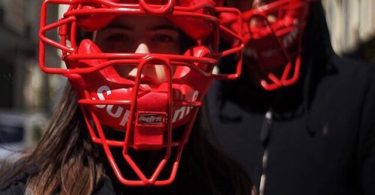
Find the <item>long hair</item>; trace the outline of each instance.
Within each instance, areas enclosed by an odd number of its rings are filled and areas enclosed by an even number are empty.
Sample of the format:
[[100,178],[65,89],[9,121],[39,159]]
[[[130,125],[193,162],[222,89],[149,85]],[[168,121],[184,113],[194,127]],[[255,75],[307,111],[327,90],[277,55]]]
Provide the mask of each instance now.
[[[32,167],[37,167],[35,174],[31,174],[27,180],[25,194],[28,195],[53,194],[57,192],[61,194],[92,194],[101,180],[106,176],[106,169],[102,162],[104,160],[100,155],[100,148],[96,145],[92,143],[89,136],[84,123],[83,116],[77,105],[74,92],[70,87],[67,87],[63,97],[55,112],[47,129],[36,148],[17,162],[18,165],[12,175],[5,178],[2,174],[1,182],[10,181],[25,172]],[[193,129],[190,139],[185,148],[176,180],[171,186],[163,187],[173,189],[168,191],[172,194],[194,194],[202,192],[206,194],[251,194],[251,190],[252,184],[241,168],[215,148],[207,140],[203,129],[208,127],[203,116],[198,116]]]
[[68,86],[65,90],[64,95],[54,114],[46,131],[35,149],[20,160],[21,168],[16,172],[25,171],[33,166],[37,166],[37,171],[35,175],[31,176],[27,182],[25,194],[29,195],[44,194],[51,194],[59,190],[61,194],[91,194],[95,185],[104,174],[103,166],[97,163],[98,157],[95,145],[91,143],[83,121],[83,117],[76,103],[74,91]]

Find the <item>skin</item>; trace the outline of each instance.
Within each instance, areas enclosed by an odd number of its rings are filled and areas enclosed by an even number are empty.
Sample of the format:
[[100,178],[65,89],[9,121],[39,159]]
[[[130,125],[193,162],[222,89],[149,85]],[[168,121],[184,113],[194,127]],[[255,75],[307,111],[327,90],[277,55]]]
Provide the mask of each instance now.
[[[180,53],[180,35],[176,27],[169,21],[163,17],[147,16],[122,16],[117,18],[106,27],[95,32],[94,35],[94,42],[100,47],[103,52],[113,53],[151,53],[172,54],[176,54]],[[158,84],[166,80],[166,73],[165,66],[161,65],[147,65],[142,72],[143,75],[154,82],[154,84]],[[129,78],[135,77],[137,73],[137,68],[133,66],[118,66],[116,68],[122,76]]]

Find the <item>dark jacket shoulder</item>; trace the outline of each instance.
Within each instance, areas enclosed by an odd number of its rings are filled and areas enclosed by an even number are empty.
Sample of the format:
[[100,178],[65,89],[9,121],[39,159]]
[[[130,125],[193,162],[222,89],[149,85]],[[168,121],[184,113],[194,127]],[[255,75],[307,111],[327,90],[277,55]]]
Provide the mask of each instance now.
[[25,194],[26,184],[22,181],[15,181],[10,184],[0,189],[0,195],[21,195]]
[[38,172],[38,167],[35,165],[28,165],[27,167],[26,163],[22,162],[23,161],[19,161],[12,164],[3,164],[1,168],[0,181],[0,195],[7,195],[5,194],[18,195],[25,194],[26,185],[27,181],[30,177]]

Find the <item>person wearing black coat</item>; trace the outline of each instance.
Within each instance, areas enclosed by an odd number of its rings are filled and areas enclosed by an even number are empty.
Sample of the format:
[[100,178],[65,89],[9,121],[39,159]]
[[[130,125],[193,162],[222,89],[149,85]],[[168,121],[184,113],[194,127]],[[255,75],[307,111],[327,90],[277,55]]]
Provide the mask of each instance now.
[[228,153],[244,167],[259,190],[260,194],[269,195],[375,195],[375,65],[343,58],[336,55],[331,46],[329,34],[321,2],[310,3],[310,10],[302,39],[302,60],[300,77],[297,82],[289,86],[270,91],[255,85],[249,84],[252,76],[245,58],[243,74],[239,80],[230,82],[218,81],[214,83],[207,97],[208,109],[208,115],[213,131],[209,133],[213,141],[218,142],[223,148]]

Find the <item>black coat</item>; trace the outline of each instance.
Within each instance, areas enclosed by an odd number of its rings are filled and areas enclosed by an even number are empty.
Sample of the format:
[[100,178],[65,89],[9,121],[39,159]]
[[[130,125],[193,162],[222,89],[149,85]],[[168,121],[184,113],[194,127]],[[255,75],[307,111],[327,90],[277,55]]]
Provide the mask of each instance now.
[[[216,171],[215,173],[217,181],[213,181],[216,188],[214,192],[208,191],[206,184],[207,178],[200,174],[198,179],[192,172],[188,174],[189,179],[191,177],[194,181],[186,183],[177,176],[175,181],[172,184],[165,186],[137,187],[132,187],[121,185],[117,179],[113,179],[114,175],[112,177],[106,176],[102,177],[98,184],[96,185],[92,195],[159,195],[180,195],[185,194],[194,195],[198,195],[202,194],[207,195],[229,195],[231,194],[242,195],[241,192],[236,193],[231,182],[232,177],[227,174],[225,176],[220,172],[227,173],[232,171],[222,169],[222,172]],[[6,179],[2,178],[0,182],[0,195],[24,195],[25,193],[27,181],[32,176],[38,173],[38,166],[31,166],[21,173],[14,177],[10,175],[14,175],[15,171],[13,170],[8,170],[8,176],[11,176],[11,179]],[[245,190],[251,190],[250,184]],[[200,172],[207,171],[205,170],[200,170]],[[256,194],[253,190],[252,195]],[[248,194],[247,192],[243,194]]]
[[[25,194],[26,185],[26,181],[29,176],[28,172],[25,174],[20,176],[15,180],[8,184],[4,186],[0,187],[0,195],[21,195]],[[111,195],[122,194],[117,192],[116,191],[112,182],[109,178],[104,178],[97,187],[93,194],[94,195]],[[168,190],[164,188],[156,188],[152,189],[138,188],[134,188],[131,190],[126,190],[131,194],[147,195],[150,194],[169,194]]]
[[[223,195],[234,194],[239,195],[246,194],[250,194],[252,186],[250,182],[244,173],[243,169],[239,169],[238,164],[218,153],[214,147],[206,142],[200,145],[198,139],[207,139],[198,135],[194,135],[195,139],[190,139],[185,146],[185,150],[181,160],[179,170],[172,184],[165,186],[135,187],[125,186],[118,181],[107,161],[102,162],[104,167],[107,172],[107,176],[103,176],[95,187],[93,195],[121,195],[125,194],[140,195],[198,195],[202,194],[209,195]],[[0,195],[21,195],[25,194],[26,186],[28,180],[39,172],[38,162],[31,165],[23,163],[23,161],[19,161],[11,166],[3,166],[1,172],[7,172],[0,175]],[[192,131],[192,134],[200,134],[205,132],[206,130],[197,131]],[[200,121],[196,121],[196,124],[200,124]],[[203,155],[207,158],[202,158]],[[252,194],[255,194],[252,190]]]
[[207,97],[209,119],[212,125],[214,133],[213,138],[220,143],[225,151],[242,164],[255,184],[259,189],[262,173],[265,182],[264,195],[351,195],[356,194],[375,195],[375,65],[340,58],[332,51],[323,9],[320,3],[315,3],[312,9],[304,36],[303,73],[299,83],[292,87],[275,92],[267,93],[245,85],[246,75],[234,82],[215,82]]

